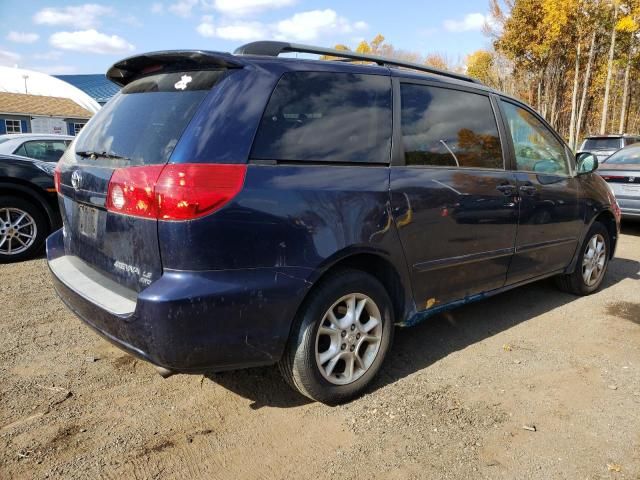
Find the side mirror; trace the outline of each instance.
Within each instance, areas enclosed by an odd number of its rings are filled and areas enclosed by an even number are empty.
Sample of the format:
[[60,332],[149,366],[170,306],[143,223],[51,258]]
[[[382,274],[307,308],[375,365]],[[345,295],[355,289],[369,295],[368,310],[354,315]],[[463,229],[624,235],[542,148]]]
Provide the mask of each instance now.
[[598,168],[599,164],[598,160],[596,156],[590,153],[586,152],[581,152],[576,155],[577,165],[577,171],[578,175],[580,175],[594,172]]

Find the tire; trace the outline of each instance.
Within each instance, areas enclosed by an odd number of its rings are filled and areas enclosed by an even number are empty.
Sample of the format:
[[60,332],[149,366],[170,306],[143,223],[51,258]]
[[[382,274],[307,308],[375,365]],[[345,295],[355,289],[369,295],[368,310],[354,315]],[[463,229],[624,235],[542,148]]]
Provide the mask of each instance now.
[[[313,289],[301,308],[294,323],[287,347],[279,363],[280,370],[287,383],[302,394],[313,400],[332,405],[343,403],[361,394],[379,370],[392,343],[394,328],[392,303],[386,290],[376,278],[359,270],[344,269],[331,274]],[[349,312],[357,313],[358,307],[361,311],[357,321],[352,321],[353,316]]]
[[[611,240],[607,229],[601,222],[596,222],[590,228],[581,247],[574,272],[570,274],[556,277],[556,282],[559,288],[566,292],[581,296],[588,295],[598,290],[606,274],[610,256],[610,250]],[[589,268],[593,268],[594,264],[597,271],[593,271],[589,282],[585,277],[588,273]],[[594,245],[600,245],[600,243],[604,243],[604,250],[602,251],[596,249],[594,254],[590,253],[594,250]],[[594,257],[592,255],[597,255],[593,263],[589,263],[589,259]]]
[[42,252],[45,240],[49,232],[49,225],[41,209],[29,201],[16,196],[0,196],[0,263],[7,263],[20,261],[32,258]]

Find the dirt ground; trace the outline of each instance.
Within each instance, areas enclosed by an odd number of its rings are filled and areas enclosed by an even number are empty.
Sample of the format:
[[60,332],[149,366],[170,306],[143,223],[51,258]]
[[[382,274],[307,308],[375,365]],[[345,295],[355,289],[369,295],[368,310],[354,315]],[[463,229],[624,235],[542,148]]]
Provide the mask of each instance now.
[[164,380],[147,364],[130,357],[95,335],[63,307],[51,288],[44,259],[0,267],[0,478],[196,478],[219,479],[342,478],[421,478],[497,478],[640,479],[640,224],[627,224],[601,292],[581,299],[556,290],[552,281],[539,282],[442,315],[412,329],[398,330],[394,347],[380,377],[365,396],[347,405],[332,408],[308,401],[287,388],[273,367],[199,376],[178,375]]

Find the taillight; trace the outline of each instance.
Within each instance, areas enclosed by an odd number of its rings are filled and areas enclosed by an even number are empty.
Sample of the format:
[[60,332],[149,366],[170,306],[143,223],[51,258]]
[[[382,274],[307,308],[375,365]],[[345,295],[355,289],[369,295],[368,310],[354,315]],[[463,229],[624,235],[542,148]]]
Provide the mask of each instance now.
[[58,163],[55,168],[54,173],[54,183],[55,189],[58,194],[61,194],[61,177],[60,164]]
[[623,176],[604,175],[601,177],[606,181],[612,181],[623,180],[626,178]]
[[116,169],[112,175],[108,187],[106,206],[109,211],[134,216],[150,218],[157,218],[158,214],[154,191],[155,185],[164,165],[153,166],[135,167]]
[[188,220],[206,215],[224,206],[242,190],[246,171],[246,165],[210,164],[171,164],[163,166],[152,166],[124,168],[115,170],[109,183],[106,206],[109,211],[128,215],[165,220]]

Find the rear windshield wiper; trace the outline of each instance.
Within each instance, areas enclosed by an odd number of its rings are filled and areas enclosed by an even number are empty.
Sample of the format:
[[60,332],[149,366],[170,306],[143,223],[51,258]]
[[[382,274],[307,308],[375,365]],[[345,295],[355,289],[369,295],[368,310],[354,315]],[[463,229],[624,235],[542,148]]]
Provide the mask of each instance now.
[[130,161],[131,159],[125,156],[119,155],[115,153],[111,152],[105,152],[107,151],[100,152],[92,151],[86,150],[88,151],[76,151],[75,153],[80,156],[84,158],[88,157],[95,158],[102,158],[119,160]]

